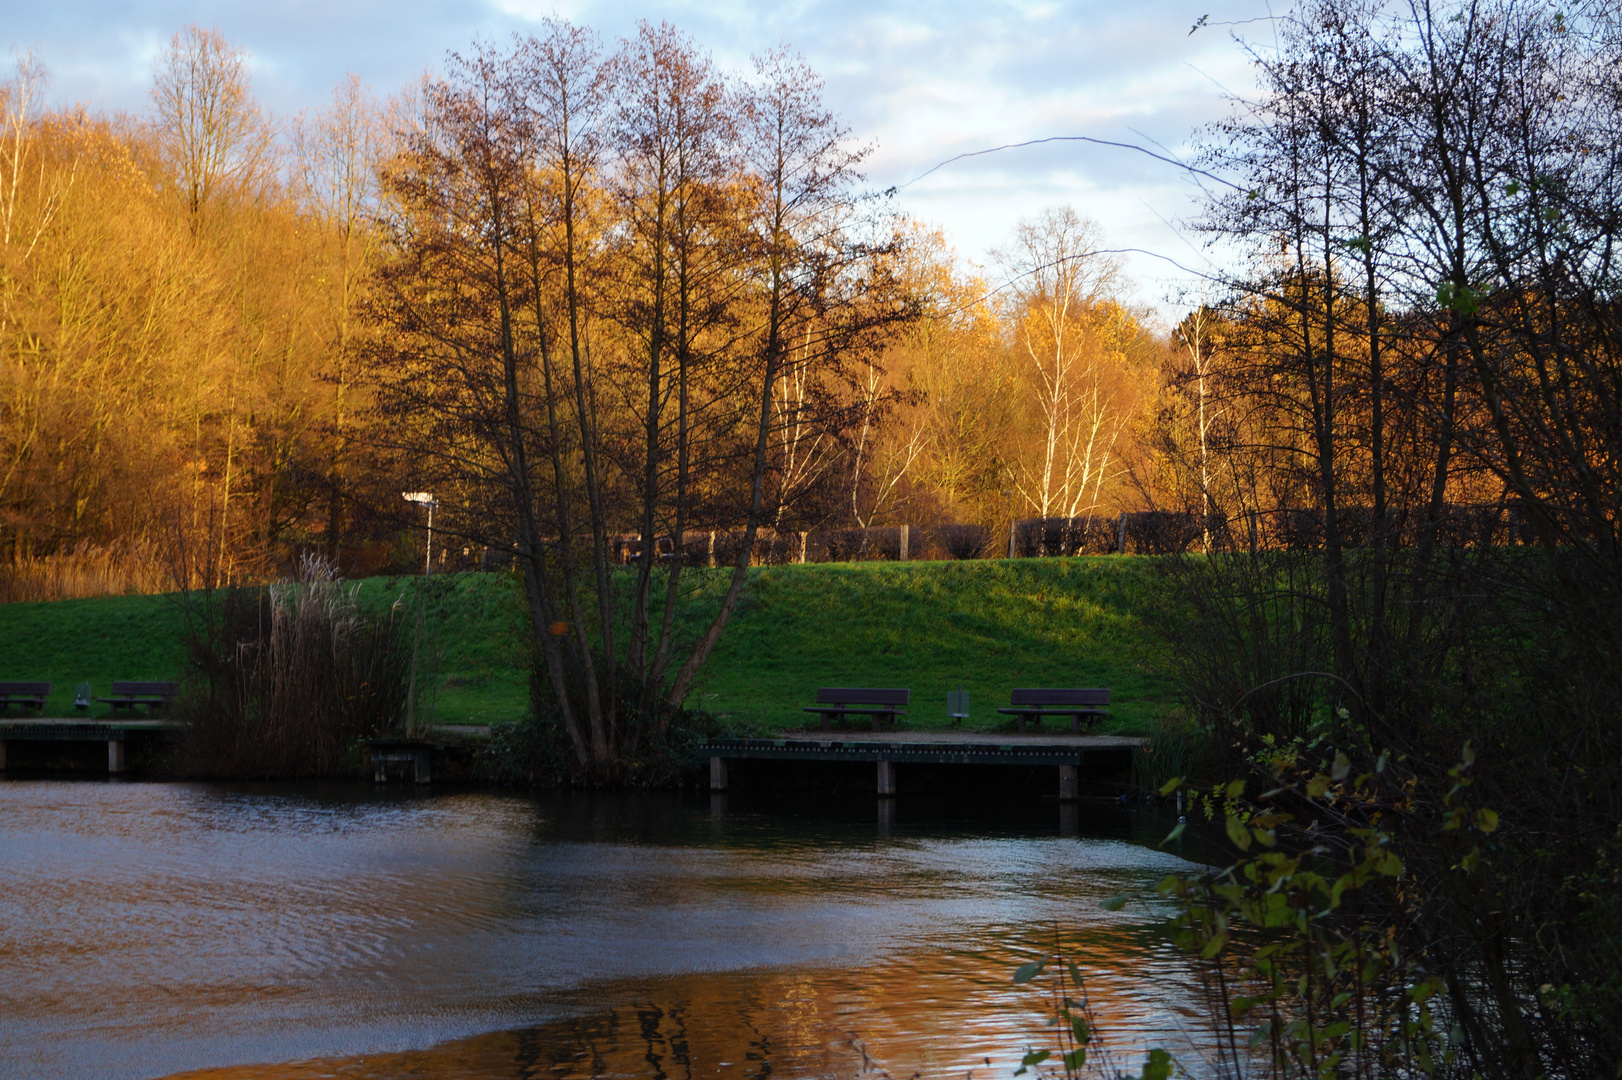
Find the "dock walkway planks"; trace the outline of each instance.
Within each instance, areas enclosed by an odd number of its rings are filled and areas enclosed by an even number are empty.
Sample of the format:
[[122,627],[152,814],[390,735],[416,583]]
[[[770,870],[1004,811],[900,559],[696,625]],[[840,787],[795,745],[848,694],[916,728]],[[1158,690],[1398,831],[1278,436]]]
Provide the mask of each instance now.
[[1067,735],[1024,736],[998,733],[916,731],[908,732],[850,732],[837,734],[788,732],[778,739],[708,739],[701,752],[710,759],[711,791],[726,791],[728,759],[876,762],[880,797],[895,795],[895,763],[924,763],[981,765],[1057,765],[1060,771],[1060,800],[1074,800],[1079,794],[1079,769],[1088,754],[1129,754],[1146,740],[1119,736]]

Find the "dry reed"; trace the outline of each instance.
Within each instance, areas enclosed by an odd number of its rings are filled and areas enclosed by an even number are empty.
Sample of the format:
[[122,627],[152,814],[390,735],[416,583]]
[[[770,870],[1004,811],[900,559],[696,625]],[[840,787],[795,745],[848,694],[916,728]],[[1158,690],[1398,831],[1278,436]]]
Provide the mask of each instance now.
[[406,708],[411,651],[401,632],[405,622],[393,611],[371,616],[358,606],[358,587],[338,580],[329,561],[307,555],[301,562],[299,579],[263,588],[226,590],[199,596],[192,651],[195,676],[191,689],[176,703],[176,715],[189,723],[176,765],[189,775],[248,777],[331,776],[359,768],[358,741],[396,728]]
[[0,603],[50,601],[114,595],[153,594],[174,589],[172,569],[153,543],[139,539],[102,546],[86,542],[51,554],[0,563]]

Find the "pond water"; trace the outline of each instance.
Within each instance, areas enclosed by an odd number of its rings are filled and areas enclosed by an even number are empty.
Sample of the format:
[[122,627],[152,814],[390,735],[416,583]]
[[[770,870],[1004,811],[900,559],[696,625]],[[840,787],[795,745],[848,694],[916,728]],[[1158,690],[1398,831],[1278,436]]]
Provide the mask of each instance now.
[[[0,782],[0,1070],[7,1077],[418,1078],[824,1076],[1009,1076],[1028,1045],[1046,1045],[1050,1012],[1041,984],[1012,986],[1013,967],[1056,946],[1081,961],[1097,1026],[1123,1069],[1153,1044],[1195,1060],[1202,1041],[1189,968],[1164,934],[1156,884],[1191,865],[1157,845],[1168,825],[1140,810],[904,800],[886,820],[866,800],[785,803],[721,796],[399,791],[360,786],[223,785],[14,780]],[[1135,899],[1119,912],[1102,910],[1099,900],[1124,893]]]

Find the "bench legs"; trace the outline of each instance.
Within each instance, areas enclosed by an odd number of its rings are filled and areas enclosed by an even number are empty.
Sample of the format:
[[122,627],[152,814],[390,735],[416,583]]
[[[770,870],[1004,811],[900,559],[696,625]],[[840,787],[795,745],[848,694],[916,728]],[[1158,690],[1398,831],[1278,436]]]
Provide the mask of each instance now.
[[[1039,725],[1043,714],[1039,713],[1022,713],[1016,715],[1017,729],[1022,734],[1027,732],[1027,718],[1033,723]],[[1084,715],[1089,717],[1089,729],[1093,720],[1094,714],[1084,713],[1070,714],[1070,730],[1072,735],[1081,735],[1081,720]],[[1053,712],[1047,715],[1055,715]]]
[[895,713],[885,712],[864,713],[863,711],[853,709],[824,712],[820,713],[821,719],[821,729],[824,733],[829,731],[831,718],[858,715],[870,715],[873,731],[882,731],[881,724],[884,718],[889,718],[893,726],[899,723]]

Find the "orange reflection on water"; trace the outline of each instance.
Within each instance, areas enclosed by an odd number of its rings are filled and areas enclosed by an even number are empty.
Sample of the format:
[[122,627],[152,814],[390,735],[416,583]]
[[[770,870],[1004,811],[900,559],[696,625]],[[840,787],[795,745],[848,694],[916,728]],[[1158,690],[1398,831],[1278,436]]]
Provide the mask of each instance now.
[[[819,968],[683,976],[609,987],[599,1010],[524,1028],[452,1040],[429,1048],[351,1057],[201,1070],[175,1074],[168,1080],[501,1080],[604,1077],[703,1078],[716,1077],[1009,1076],[1027,1048],[1051,1045],[1051,995],[1041,982],[1021,988],[1011,984],[1012,968],[1033,954],[1012,927],[1006,940],[989,939],[969,948],[918,951],[855,969]],[[1089,1002],[1100,1039],[1093,1050],[1123,1070],[1141,1061],[1148,1046],[1166,1046],[1183,1058],[1198,1057],[1198,1026],[1174,955],[1157,932],[1067,934],[1057,945],[1083,961]]]

